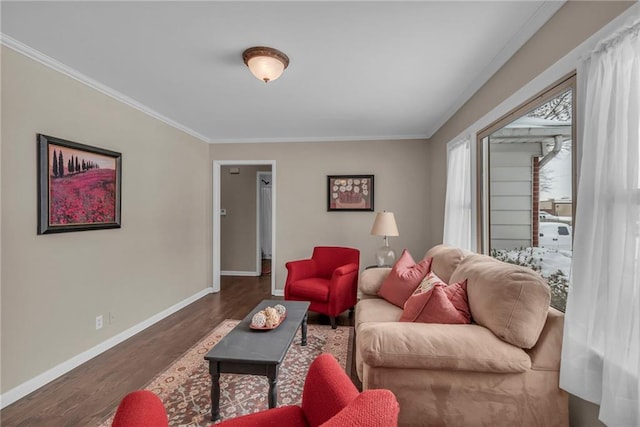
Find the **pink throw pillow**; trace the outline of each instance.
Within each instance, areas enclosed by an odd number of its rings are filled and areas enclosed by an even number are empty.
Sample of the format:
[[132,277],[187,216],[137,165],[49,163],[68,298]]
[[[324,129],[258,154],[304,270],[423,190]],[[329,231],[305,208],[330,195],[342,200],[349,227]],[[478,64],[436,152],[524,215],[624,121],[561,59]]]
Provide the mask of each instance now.
[[408,322],[437,323],[448,324],[467,324],[471,323],[471,317],[468,302],[466,288],[466,279],[464,282],[447,285],[431,271],[420,284],[404,305],[404,311],[399,321]]
[[405,249],[400,257],[393,267],[388,276],[386,277],[378,291],[378,295],[390,303],[402,308],[407,300],[417,287],[428,272],[431,264],[431,258],[426,258],[416,264],[409,252]]

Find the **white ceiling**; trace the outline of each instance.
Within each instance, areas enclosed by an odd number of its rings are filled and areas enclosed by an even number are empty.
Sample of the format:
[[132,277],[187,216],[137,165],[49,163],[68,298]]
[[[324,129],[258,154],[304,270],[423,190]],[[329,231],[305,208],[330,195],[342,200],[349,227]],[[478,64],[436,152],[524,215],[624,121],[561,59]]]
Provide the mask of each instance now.
[[[26,53],[209,142],[306,141],[429,138],[562,5],[563,1],[353,1],[311,1],[79,2],[1,2],[1,24],[3,44]],[[272,46],[286,53],[292,62],[281,78],[267,85],[254,78],[240,57],[245,48],[258,45]]]

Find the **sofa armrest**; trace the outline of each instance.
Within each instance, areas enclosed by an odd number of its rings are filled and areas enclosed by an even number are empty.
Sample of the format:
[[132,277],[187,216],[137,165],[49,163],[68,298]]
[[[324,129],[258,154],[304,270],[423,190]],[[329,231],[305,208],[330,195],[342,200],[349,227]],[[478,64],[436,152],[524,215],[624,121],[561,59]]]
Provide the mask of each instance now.
[[352,263],[351,264],[347,264],[339,267],[335,269],[332,275],[332,280],[336,279],[342,276],[355,272],[357,272],[358,268],[358,264]]
[[287,282],[291,282],[316,276],[317,267],[316,262],[312,259],[305,259],[303,260],[291,261],[286,263],[285,266],[288,269]]
[[532,363],[532,368],[538,370],[542,370],[559,371],[560,367],[561,353],[563,336],[564,314],[550,306],[545,324],[538,340],[534,347],[527,351],[531,357]]
[[391,270],[391,268],[381,267],[372,268],[366,269],[361,273],[359,278],[358,289],[361,294],[365,296],[376,296],[379,289],[385,279]]
[[329,282],[329,300],[326,314],[330,316],[335,316],[347,309],[350,309],[356,305],[357,301],[357,296],[358,264],[350,263],[339,267],[335,269]]
[[371,367],[422,369],[503,373],[516,373],[523,372],[531,368],[531,359],[524,350],[499,339],[489,330],[483,326],[471,324],[441,324],[398,322],[370,322],[361,324],[357,332],[356,347],[363,362]]

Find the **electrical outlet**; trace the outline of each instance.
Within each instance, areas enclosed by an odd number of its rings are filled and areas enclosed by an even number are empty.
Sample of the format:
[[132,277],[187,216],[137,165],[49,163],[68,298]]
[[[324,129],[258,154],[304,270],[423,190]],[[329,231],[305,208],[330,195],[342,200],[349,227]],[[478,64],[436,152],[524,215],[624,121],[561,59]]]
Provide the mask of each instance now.
[[115,322],[116,318],[115,314],[113,312],[109,312],[109,318],[108,316],[109,324],[113,324]]
[[103,326],[103,317],[104,316],[100,315],[96,317],[96,322],[95,327],[96,325],[96,330],[98,330],[102,328]]

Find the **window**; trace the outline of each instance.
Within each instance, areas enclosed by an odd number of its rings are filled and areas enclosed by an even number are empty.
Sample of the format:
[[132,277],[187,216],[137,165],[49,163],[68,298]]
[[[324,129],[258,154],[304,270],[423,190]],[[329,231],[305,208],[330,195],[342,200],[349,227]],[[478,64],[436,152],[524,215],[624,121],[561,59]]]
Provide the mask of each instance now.
[[552,305],[564,312],[572,257],[575,176],[574,169],[574,123],[575,73],[532,99],[478,134],[478,184],[479,239],[481,251],[503,261],[531,268],[541,274],[548,282],[552,291]]

